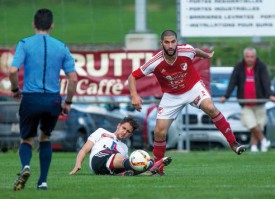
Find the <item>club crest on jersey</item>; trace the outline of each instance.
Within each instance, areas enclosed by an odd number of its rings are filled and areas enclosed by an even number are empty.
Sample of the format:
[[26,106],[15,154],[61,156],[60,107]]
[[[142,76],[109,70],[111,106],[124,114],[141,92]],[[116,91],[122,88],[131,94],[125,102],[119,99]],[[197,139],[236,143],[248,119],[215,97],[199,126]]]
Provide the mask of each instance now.
[[184,71],[188,70],[187,69],[187,65],[188,67],[187,63],[183,63],[181,64],[180,65],[181,69]]

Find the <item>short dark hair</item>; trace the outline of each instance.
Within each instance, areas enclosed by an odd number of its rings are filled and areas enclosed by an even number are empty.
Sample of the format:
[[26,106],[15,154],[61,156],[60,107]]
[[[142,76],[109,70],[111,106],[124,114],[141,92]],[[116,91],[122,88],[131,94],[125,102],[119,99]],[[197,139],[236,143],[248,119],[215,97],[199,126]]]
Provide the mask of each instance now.
[[53,15],[51,11],[51,10],[45,8],[41,8],[43,9],[40,9],[36,12],[34,16],[34,20],[35,28],[39,30],[49,30],[53,22]]
[[139,126],[139,125],[135,119],[131,117],[126,117],[122,119],[120,123],[121,124],[127,123],[127,122],[132,126],[133,130],[133,132],[140,127]]
[[164,40],[164,37],[169,36],[175,36],[176,40],[177,39],[177,35],[175,31],[171,30],[166,30],[162,32],[161,36],[161,40]]

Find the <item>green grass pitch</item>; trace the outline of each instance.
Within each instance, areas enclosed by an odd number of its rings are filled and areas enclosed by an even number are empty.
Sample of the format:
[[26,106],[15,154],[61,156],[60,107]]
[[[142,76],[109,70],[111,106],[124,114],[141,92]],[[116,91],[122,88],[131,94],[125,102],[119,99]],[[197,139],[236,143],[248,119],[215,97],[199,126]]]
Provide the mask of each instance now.
[[172,163],[166,167],[166,176],[161,177],[143,176],[126,177],[112,176],[98,176],[90,174],[88,166],[88,155],[83,163],[82,170],[73,176],[68,175],[74,164],[77,153],[53,153],[53,157],[48,179],[48,191],[40,191],[36,190],[36,182],[39,174],[38,153],[33,150],[33,157],[31,163],[31,168],[32,174],[28,181],[24,190],[15,192],[12,188],[13,183],[17,176],[16,175],[20,170],[20,165],[17,152],[11,151],[7,153],[0,153],[0,169],[1,173],[0,186],[0,198],[37,198],[41,199],[46,198],[55,198],[62,199],[75,198],[79,199],[84,198],[109,199],[140,198],[152,199],[183,198],[207,199],[224,198],[228,199],[257,198],[266,199],[271,198],[275,198],[275,151],[274,149],[264,153],[255,153],[247,152],[239,156],[228,150],[185,152],[168,151],[166,155],[170,155],[173,159]]

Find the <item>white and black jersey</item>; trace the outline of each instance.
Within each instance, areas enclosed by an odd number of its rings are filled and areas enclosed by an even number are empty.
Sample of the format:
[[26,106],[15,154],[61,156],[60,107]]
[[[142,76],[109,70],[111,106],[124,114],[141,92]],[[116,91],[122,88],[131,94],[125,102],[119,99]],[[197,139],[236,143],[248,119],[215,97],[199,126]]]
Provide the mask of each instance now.
[[[103,159],[106,156],[111,157],[103,152],[103,151],[107,149],[107,150],[116,151],[126,157],[128,157],[128,148],[126,144],[119,140],[117,138],[114,133],[112,133],[102,128],[100,128],[98,129],[88,137],[88,140],[94,143],[94,147],[93,145],[90,155],[89,162],[90,169],[94,174],[94,170],[91,165],[92,159],[95,156],[99,157],[100,155]],[[108,160],[106,167],[108,168],[109,166],[109,162]]]

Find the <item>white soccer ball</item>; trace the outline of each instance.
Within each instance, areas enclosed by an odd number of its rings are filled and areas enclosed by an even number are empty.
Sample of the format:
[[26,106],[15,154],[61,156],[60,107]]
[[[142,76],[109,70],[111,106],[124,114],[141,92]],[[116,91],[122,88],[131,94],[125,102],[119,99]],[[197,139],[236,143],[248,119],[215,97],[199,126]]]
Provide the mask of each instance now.
[[150,155],[145,151],[143,150],[136,150],[132,152],[129,158],[130,164],[133,169],[137,171],[145,171],[150,165],[149,163],[151,159]]

